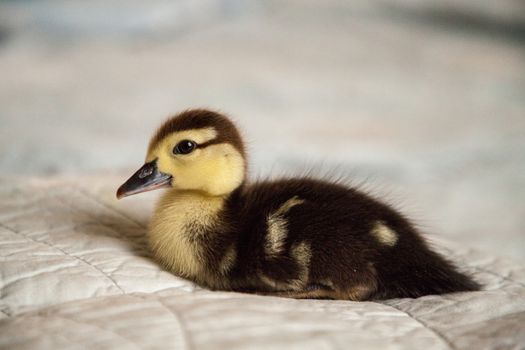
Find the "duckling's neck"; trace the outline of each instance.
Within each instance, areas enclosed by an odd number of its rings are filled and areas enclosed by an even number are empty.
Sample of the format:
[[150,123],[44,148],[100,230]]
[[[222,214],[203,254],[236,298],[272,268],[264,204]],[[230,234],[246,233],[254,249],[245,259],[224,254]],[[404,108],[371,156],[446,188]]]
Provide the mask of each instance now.
[[150,246],[156,256],[165,267],[181,276],[195,280],[202,276],[205,268],[204,264],[205,258],[201,238],[212,232],[219,219],[219,215],[225,204],[226,196],[211,196],[201,191],[184,191],[171,189],[163,195],[158,203],[150,224],[149,237]]

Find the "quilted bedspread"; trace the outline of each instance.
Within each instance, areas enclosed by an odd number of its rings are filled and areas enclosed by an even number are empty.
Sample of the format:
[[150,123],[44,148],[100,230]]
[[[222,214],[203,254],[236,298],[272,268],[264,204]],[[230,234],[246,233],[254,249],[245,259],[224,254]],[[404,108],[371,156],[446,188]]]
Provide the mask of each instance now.
[[510,261],[433,239],[436,245],[484,284],[484,291],[408,299],[362,302],[315,300],[297,300],[204,290],[159,268],[151,258],[145,244],[146,227],[153,200],[149,195],[118,202],[114,198],[114,191],[121,177],[96,177],[0,180],[0,259],[1,265],[0,348],[7,349],[342,349],[525,349],[525,268]]

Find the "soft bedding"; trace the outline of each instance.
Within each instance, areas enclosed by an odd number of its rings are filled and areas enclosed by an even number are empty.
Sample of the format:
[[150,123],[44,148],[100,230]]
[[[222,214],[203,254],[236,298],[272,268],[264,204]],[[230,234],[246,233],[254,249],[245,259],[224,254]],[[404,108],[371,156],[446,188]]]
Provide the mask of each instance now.
[[145,232],[153,198],[149,196],[117,203],[113,192],[122,177],[102,176],[98,177],[31,179],[0,179],[0,260],[1,264],[0,349],[329,349],[525,349],[525,268],[513,262],[435,239],[431,239],[446,255],[455,260],[484,285],[484,291],[408,299],[362,302],[315,300],[297,300],[204,290],[159,268],[151,258],[145,244]]

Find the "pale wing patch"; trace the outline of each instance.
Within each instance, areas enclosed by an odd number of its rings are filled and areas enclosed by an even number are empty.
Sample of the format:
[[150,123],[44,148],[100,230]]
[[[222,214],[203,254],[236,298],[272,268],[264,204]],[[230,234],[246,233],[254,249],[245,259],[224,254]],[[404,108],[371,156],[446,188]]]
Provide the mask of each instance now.
[[290,209],[296,205],[302,204],[305,200],[299,199],[296,195],[283,204],[274,212],[269,215],[267,219],[267,225],[268,227],[266,240],[264,248],[267,256],[274,257],[282,253],[284,249],[284,245],[287,234],[287,228],[288,224],[284,216]]
[[323,278],[318,280],[318,283],[331,289],[335,289],[335,286],[331,279],[327,278]]
[[357,301],[366,300],[373,291],[371,289],[364,286],[358,286],[347,291],[339,291],[326,289],[304,290],[296,290],[274,291],[260,294],[279,297],[301,299],[309,299],[326,298],[340,300],[348,300]]
[[398,234],[393,230],[387,226],[384,222],[378,221],[375,225],[371,231],[371,234],[381,243],[387,246],[394,246],[397,242],[398,238]]
[[265,246],[264,245],[266,256],[273,257],[279,255],[284,249],[284,245],[287,234],[287,223],[285,219],[281,216],[274,216],[270,215],[268,219],[268,228]]
[[[261,271],[258,271],[257,275],[262,282],[268,286],[269,286],[275,289],[280,289],[279,287],[279,283],[276,281],[270,278]],[[287,286],[281,286],[283,290],[287,289],[285,287]]]
[[304,200],[299,198],[298,196],[295,196],[288,200],[279,207],[277,211],[274,212],[274,215],[281,215],[281,216],[285,214],[293,207],[300,204],[304,203]]
[[375,290],[375,286],[371,286],[359,284],[354,286],[353,286],[347,290],[342,290],[334,292],[335,299],[351,300],[355,301],[359,301],[366,300]]
[[261,271],[257,272],[261,281],[267,285],[278,291],[301,290],[305,288],[308,283],[309,277],[309,271],[311,256],[311,248],[309,243],[305,242],[300,242],[292,246],[290,252],[290,256],[296,261],[298,270],[295,278],[283,281],[273,279],[266,275]]
[[298,276],[298,280],[301,282],[301,286],[305,286],[307,284],[309,277],[309,272],[311,256],[311,247],[309,243],[303,241],[295,245],[291,249],[291,255],[296,261],[299,268]]
[[223,273],[227,273],[233,266],[237,258],[237,252],[235,248],[236,247],[232,245],[226,252],[221,260],[220,265],[220,271]]

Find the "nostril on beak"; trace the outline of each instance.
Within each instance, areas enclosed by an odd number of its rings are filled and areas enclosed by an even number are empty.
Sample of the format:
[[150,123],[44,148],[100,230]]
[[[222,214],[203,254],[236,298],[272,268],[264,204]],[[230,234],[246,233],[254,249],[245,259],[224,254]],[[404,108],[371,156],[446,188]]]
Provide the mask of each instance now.
[[151,167],[144,168],[138,175],[140,179],[142,179],[146,177],[151,175],[152,174],[154,170],[153,167],[149,166]]

